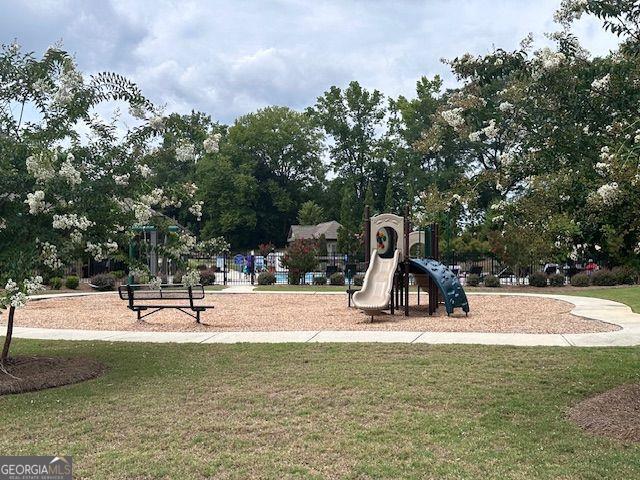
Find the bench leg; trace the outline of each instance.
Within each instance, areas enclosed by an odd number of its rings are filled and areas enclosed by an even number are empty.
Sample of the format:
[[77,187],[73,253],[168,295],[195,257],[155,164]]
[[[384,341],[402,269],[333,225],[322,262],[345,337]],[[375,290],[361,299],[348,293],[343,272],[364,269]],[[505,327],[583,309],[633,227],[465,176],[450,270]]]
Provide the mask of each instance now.
[[200,311],[198,311],[200,310],[196,311],[196,321],[199,325],[201,323],[200,320]]
[[139,310],[137,310],[137,321],[141,321],[141,311]]

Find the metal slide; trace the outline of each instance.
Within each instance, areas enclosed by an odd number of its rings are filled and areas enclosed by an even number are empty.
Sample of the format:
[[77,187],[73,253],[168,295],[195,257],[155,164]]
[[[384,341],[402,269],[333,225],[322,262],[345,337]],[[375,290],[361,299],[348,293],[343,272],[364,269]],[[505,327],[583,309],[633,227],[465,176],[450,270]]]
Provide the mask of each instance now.
[[416,275],[416,282],[422,287],[426,288],[426,277],[420,277],[420,275],[428,275],[435,283],[442,294],[444,301],[448,316],[453,312],[455,308],[461,308],[465,313],[469,313],[469,306],[467,298],[457,276],[443,264],[435,260],[429,259],[410,259],[410,272]]
[[382,258],[376,252],[372,255],[367,271],[365,275],[364,282],[361,290],[353,294],[353,302],[354,306],[362,310],[369,315],[379,314],[382,311],[389,308],[390,298],[395,273],[398,266],[399,256],[399,251],[396,249],[392,258]]

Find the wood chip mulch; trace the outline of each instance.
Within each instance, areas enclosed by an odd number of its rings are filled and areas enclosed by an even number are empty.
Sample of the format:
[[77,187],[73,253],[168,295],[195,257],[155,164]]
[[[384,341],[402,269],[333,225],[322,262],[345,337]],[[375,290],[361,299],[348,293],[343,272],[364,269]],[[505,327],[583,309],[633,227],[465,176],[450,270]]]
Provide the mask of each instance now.
[[571,409],[568,416],[574,422],[591,434],[632,442],[640,442],[640,384],[626,384],[582,401]]
[[[348,330],[389,330],[451,332],[548,333],[582,333],[619,330],[617,325],[584,319],[571,314],[572,305],[566,302],[536,297],[504,296],[469,296],[471,312],[467,318],[459,309],[449,318],[441,305],[437,315],[429,317],[426,311],[426,295],[421,296],[421,306],[412,305],[411,315],[407,318],[400,312],[378,316],[373,323],[368,316],[354,308],[348,308],[346,295],[256,294],[213,294],[206,295],[202,303],[216,305],[202,314],[202,324],[198,324],[189,317],[175,310],[164,310],[149,317],[142,322],[137,322],[135,314],[126,308],[126,302],[111,294],[96,296],[56,298],[31,302],[16,314],[16,325],[26,327],[142,331],[195,331],[200,332],[221,331]],[[414,304],[418,301],[414,294],[410,299]]]
[[64,358],[58,357],[23,356],[19,357],[9,358],[5,364],[5,369],[10,375],[0,371],[0,395],[23,393],[77,383],[95,378],[106,371],[106,367],[101,363],[93,359],[81,357]]

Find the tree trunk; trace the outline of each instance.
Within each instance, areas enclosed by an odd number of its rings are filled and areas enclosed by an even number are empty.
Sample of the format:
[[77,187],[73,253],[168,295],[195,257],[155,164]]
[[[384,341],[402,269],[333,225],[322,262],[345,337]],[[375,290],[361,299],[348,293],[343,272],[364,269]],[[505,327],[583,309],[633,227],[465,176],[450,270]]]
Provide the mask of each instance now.
[[9,353],[10,346],[12,338],[14,320],[15,310],[13,306],[9,308],[7,328],[5,340],[4,345],[0,359],[0,365],[4,365],[4,364],[8,357]]

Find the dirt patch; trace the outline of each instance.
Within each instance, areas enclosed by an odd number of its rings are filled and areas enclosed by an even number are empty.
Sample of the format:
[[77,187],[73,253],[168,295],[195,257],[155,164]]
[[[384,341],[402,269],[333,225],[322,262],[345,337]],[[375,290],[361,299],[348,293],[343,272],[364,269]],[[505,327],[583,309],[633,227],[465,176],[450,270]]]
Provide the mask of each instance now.
[[7,371],[10,375],[0,371],[0,395],[21,393],[40,390],[72,384],[95,378],[103,373],[107,369],[104,365],[94,359],[79,357],[68,358],[48,357],[15,357],[8,360],[5,365]]
[[200,303],[216,305],[202,314],[202,324],[198,324],[189,317],[175,310],[164,310],[146,318],[144,322],[137,322],[136,317],[116,295],[110,294],[81,297],[56,298],[31,302],[16,317],[17,326],[102,330],[151,331],[195,331],[200,332],[225,331],[342,330],[389,330],[451,332],[550,333],[583,333],[618,330],[618,326],[574,316],[570,312],[573,306],[566,302],[540,297],[476,295],[469,297],[471,311],[468,317],[459,310],[448,318],[443,306],[434,317],[428,315],[426,309],[427,295],[421,295],[421,306],[417,305],[417,295],[411,295],[412,308],[410,317],[405,317],[400,310],[394,315],[379,315],[372,323],[369,317],[356,309],[347,307],[347,295],[269,294],[229,294],[211,293]]
[[569,411],[569,418],[589,433],[600,436],[634,442],[640,442],[640,384],[630,384],[621,386],[580,402]]

